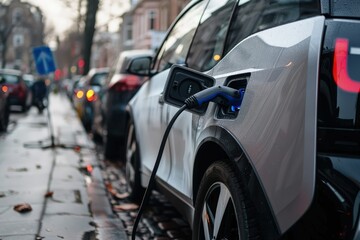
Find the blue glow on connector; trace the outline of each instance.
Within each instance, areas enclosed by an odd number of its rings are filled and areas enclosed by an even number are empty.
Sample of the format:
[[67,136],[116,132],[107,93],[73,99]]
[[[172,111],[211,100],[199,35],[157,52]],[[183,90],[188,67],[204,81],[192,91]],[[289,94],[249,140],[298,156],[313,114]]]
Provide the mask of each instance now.
[[240,106],[231,106],[230,110],[233,112],[236,112],[240,110]]

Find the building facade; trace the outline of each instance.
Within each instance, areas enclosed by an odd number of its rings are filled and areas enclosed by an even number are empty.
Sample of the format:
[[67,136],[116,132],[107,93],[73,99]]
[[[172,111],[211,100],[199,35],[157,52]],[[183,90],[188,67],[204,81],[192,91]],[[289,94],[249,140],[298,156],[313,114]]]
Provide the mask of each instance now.
[[115,33],[107,32],[96,32],[95,36],[94,37],[92,48],[91,67],[94,68],[99,68],[108,67],[112,65],[117,58],[119,54],[120,50],[119,38],[119,34]]
[[156,50],[159,46],[165,36],[167,30],[176,17],[189,1],[190,0],[139,0],[135,1],[132,1],[131,9],[122,16],[123,21],[120,29],[121,41],[121,50],[138,49],[149,49]]
[[20,69],[24,72],[31,72],[34,68],[34,64],[32,56],[32,47],[43,45],[44,33],[44,21],[42,13],[39,8],[21,0],[12,0],[5,5],[1,5],[0,16],[1,21],[0,28],[0,33],[1,67]]

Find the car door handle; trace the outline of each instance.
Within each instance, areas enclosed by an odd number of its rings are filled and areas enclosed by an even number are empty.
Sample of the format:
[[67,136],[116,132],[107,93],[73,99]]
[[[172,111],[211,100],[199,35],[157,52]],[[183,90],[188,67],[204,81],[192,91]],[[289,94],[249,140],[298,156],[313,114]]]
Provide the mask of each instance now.
[[164,96],[162,92],[159,97],[159,101],[158,99],[159,104],[163,105],[165,103],[164,98]]

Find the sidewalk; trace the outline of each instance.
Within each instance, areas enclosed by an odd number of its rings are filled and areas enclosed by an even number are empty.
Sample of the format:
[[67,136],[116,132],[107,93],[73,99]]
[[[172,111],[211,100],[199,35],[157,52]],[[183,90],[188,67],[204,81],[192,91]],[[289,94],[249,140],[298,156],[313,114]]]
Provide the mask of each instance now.
[[[127,239],[121,220],[113,212],[103,180],[92,141],[88,138],[69,101],[65,96],[58,94],[50,94],[50,117],[55,141],[52,141],[56,147],[51,147],[47,110],[42,114],[38,114],[36,109],[32,108],[26,117],[18,121],[13,131],[7,133],[6,140],[0,139],[0,240],[17,239],[15,240],[42,239]],[[25,213],[19,213],[13,209],[15,205],[28,202],[33,210]]]

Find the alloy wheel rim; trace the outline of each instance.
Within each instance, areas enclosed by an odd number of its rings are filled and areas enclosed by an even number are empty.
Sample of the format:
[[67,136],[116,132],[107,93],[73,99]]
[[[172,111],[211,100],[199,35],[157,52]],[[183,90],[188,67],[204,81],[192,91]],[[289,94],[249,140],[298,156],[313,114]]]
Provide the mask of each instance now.
[[209,189],[206,195],[203,205],[202,209],[200,225],[200,229],[201,239],[212,240],[219,239],[223,240],[230,239],[240,239],[235,208],[231,194],[228,188],[222,182],[217,182],[212,185]]

